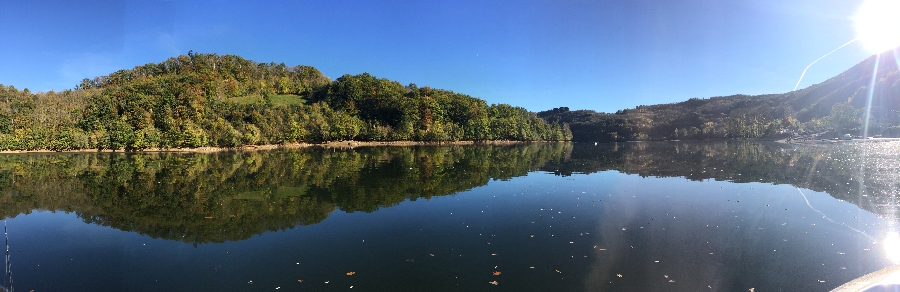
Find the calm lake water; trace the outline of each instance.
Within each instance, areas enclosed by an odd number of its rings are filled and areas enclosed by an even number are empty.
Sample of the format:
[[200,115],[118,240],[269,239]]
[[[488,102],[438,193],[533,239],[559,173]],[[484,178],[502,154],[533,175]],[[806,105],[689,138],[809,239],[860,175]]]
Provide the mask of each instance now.
[[806,145],[727,141],[594,144],[553,143],[506,146],[400,147],[341,149],[312,149],[204,154],[121,154],[103,153],[0,155],[0,209],[8,230],[9,264],[14,291],[631,291],[826,291],[860,276],[900,262],[897,197],[900,192],[900,142],[852,142]]

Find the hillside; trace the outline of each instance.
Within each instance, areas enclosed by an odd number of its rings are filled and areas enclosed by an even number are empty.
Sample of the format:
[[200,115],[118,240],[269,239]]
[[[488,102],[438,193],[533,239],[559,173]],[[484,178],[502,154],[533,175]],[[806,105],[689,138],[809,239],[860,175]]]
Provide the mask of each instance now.
[[670,139],[747,138],[778,138],[795,133],[818,133],[827,132],[833,135],[851,134],[862,135],[872,73],[877,65],[877,76],[871,100],[868,135],[900,136],[900,77],[897,58],[890,51],[877,56],[873,56],[837,76],[807,88],[782,94],[774,94],[753,96],[737,95],[703,99],[695,98],[680,103],[641,106],[612,113],[600,113],[589,110],[570,110],[564,106],[537,114],[549,122],[569,123],[575,141],[616,141]]
[[367,74],[345,75],[333,81],[313,67],[254,62],[234,55],[198,54],[192,52],[158,63],[152,63],[90,79],[84,79],[75,89],[61,92],[34,93],[11,86],[0,86],[0,150],[138,149],[188,147],[232,147],[250,145],[351,140],[373,141],[542,140],[569,140],[571,135],[565,125],[548,123],[522,108],[504,104],[488,105],[484,100],[446,90],[406,85]]

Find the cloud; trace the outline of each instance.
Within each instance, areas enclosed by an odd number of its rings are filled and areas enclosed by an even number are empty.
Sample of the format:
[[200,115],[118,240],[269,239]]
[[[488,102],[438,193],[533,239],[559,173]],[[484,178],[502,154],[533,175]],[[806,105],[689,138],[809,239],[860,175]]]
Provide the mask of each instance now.
[[174,36],[168,33],[162,33],[156,36],[155,44],[159,50],[169,55],[177,55],[181,53],[178,47],[178,39]]
[[83,53],[63,61],[58,71],[61,76],[63,82],[71,83],[70,87],[74,87],[83,79],[106,75],[121,68],[117,64],[118,56],[111,54],[87,53]]

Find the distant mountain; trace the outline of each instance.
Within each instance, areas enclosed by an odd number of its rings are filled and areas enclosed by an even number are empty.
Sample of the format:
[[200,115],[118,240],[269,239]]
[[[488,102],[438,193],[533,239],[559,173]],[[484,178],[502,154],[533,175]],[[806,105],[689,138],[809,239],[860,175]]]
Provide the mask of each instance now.
[[[900,136],[900,74],[898,70],[900,52],[899,48],[869,58],[837,76],[804,89],[781,94],[773,94],[752,96],[738,95],[702,99],[696,98],[677,103],[641,106],[612,113],[601,113],[589,110],[573,110],[563,107],[537,113],[541,117],[549,122],[569,123],[575,141],[614,141],[676,139],[743,138],[778,138],[797,133],[828,133],[832,136],[846,134],[863,135],[866,117],[868,112],[868,135]],[[873,90],[869,90],[873,72],[877,72]],[[870,111],[866,110],[867,104],[871,104]]]

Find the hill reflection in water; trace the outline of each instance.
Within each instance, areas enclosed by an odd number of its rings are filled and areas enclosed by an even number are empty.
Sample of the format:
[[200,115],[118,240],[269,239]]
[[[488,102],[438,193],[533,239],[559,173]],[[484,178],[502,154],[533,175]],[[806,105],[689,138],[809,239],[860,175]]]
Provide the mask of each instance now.
[[705,142],[693,141],[673,141],[667,142],[608,143],[594,146],[579,145],[563,163],[550,162],[541,169],[561,175],[570,175],[574,173],[592,173],[611,170],[648,177],[683,177],[694,181],[715,180],[739,183],[756,182],[779,184],[788,184],[801,188],[828,193],[835,198],[853,203],[861,208],[884,217],[897,218],[897,199],[900,189],[900,141],[863,142],[859,141],[813,144],[789,144],[770,142],[738,141]]
[[0,214],[9,219],[11,254],[18,291],[270,291],[278,287],[290,290],[333,291],[352,287],[369,291],[472,291],[498,288],[513,291],[733,291],[762,290],[821,291],[892,264],[891,235],[897,236],[896,203],[898,166],[897,142],[854,142],[801,145],[739,141],[598,144],[540,143],[505,146],[400,147],[344,149],[310,149],[202,154],[168,153],[61,153],[0,155]]
[[160,238],[195,243],[238,241],[261,233],[321,222],[337,209],[346,212],[369,212],[405,201],[454,194],[487,184],[490,180],[507,179],[539,170],[566,176],[574,174],[612,171],[658,177],[683,177],[697,181],[712,179],[739,183],[752,182],[788,184],[801,188],[825,192],[883,217],[895,218],[900,177],[900,142],[855,142],[801,145],[738,141],[715,142],[667,142],[591,144],[552,143],[505,146],[394,147],[341,150],[314,148],[310,149],[204,154],[163,153],[85,153],[0,155],[0,216],[12,217],[38,210],[74,212],[84,221]]
[[318,223],[336,209],[348,212],[369,212],[405,201],[453,194],[486,184],[490,179],[506,179],[527,174],[550,160],[565,157],[571,149],[571,144],[555,143],[511,146],[447,147],[394,147],[341,150],[315,148],[298,150],[246,152],[227,152],[210,154],[156,153],[93,153],[6,155],[0,156],[0,212],[4,218],[39,210],[74,212],[87,223],[93,223],[161,238],[194,243],[233,241],[245,239],[260,233]]

